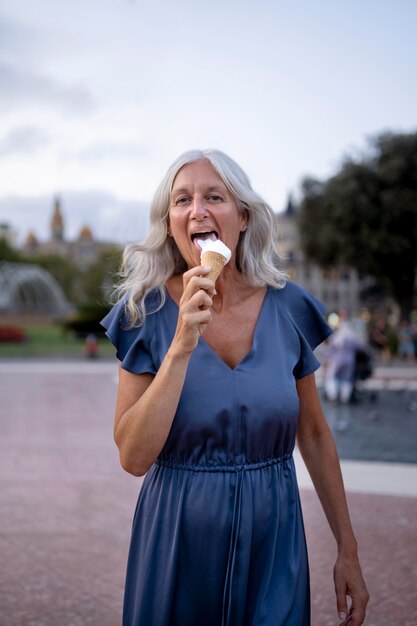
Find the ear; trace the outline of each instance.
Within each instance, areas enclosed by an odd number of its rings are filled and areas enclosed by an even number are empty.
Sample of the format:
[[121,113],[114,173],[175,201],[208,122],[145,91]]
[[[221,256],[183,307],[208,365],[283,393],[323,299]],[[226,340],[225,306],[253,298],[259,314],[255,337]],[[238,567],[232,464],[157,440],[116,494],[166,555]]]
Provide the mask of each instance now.
[[241,217],[242,217],[242,221],[241,232],[243,232],[247,230],[249,218],[249,213],[247,209],[245,209],[242,214]]

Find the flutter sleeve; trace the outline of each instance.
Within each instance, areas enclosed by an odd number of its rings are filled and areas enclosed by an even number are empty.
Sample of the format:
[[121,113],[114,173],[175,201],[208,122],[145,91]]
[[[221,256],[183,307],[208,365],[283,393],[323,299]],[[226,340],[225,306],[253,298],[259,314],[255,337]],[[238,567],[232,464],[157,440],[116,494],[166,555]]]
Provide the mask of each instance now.
[[291,283],[287,304],[287,308],[293,325],[297,333],[300,344],[300,355],[293,372],[296,379],[300,379],[312,373],[320,367],[320,363],[314,353],[315,348],[324,341],[333,331],[326,321],[324,315],[326,308],[322,303],[309,292],[301,286]]
[[106,335],[116,348],[116,355],[120,362],[122,368],[131,373],[139,374],[146,373],[156,374],[157,370],[155,366],[152,354],[154,315],[147,316],[143,325],[138,327],[129,328],[129,317],[125,307],[126,299],[121,299],[109,312],[100,323],[106,330]]

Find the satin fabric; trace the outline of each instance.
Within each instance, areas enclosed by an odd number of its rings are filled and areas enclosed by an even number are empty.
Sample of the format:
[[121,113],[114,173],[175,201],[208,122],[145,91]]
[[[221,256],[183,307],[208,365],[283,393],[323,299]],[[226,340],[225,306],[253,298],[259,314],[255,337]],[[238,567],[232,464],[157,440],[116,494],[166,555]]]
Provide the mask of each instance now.
[[[233,370],[201,339],[191,358],[177,411],[165,447],[144,479],[134,516],[126,579],[122,626],[310,626],[309,570],[305,536],[293,455],[299,407],[295,381],[315,371],[319,364],[312,350],[332,332],[323,317],[324,306],[304,289],[288,281],[282,290],[268,287],[256,325],[251,350]],[[166,292],[162,309],[159,290],[147,297],[148,316],[143,327],[130,329],[123,301],[119,302],[102,322],[124,368],[133,373],[156,373],[173,339],[178,317],[178,308]]]

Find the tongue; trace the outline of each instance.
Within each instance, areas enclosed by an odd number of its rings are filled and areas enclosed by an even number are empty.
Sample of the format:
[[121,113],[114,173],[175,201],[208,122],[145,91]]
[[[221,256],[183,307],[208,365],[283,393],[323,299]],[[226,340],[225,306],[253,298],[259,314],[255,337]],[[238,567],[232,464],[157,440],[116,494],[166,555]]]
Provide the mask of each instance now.
[[213,242],[217,241],[217,238],[214,232],[203,233],[199,234],[194,238],[193,242],[200,252],[202,251],[201,247],[198,242],[199,240],[208,241],[213,241]]
[[209,232],[211,233],[202,233],[198,235],[198,239],[205,240],[217,241],[217,238],[214,232]]

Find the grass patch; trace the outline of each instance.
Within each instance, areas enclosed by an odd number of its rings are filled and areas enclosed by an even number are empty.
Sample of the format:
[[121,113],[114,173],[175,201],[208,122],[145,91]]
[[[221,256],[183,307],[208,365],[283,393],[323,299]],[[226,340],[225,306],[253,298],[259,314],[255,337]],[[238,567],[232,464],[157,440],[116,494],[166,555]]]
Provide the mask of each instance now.
[[[29,325],[20,327],[26,331],[28,338],[27,342],[21,343],[0,343],[0,358],[33,358],[37,357],[42,358],[85,358],[85,344],[84,340],[75,338],[73,335],[66,333],[58,326],[50,325]],[[104,336],[99,339],[98,357],[110,358],[115,356],[115,350],[108,339]]]

